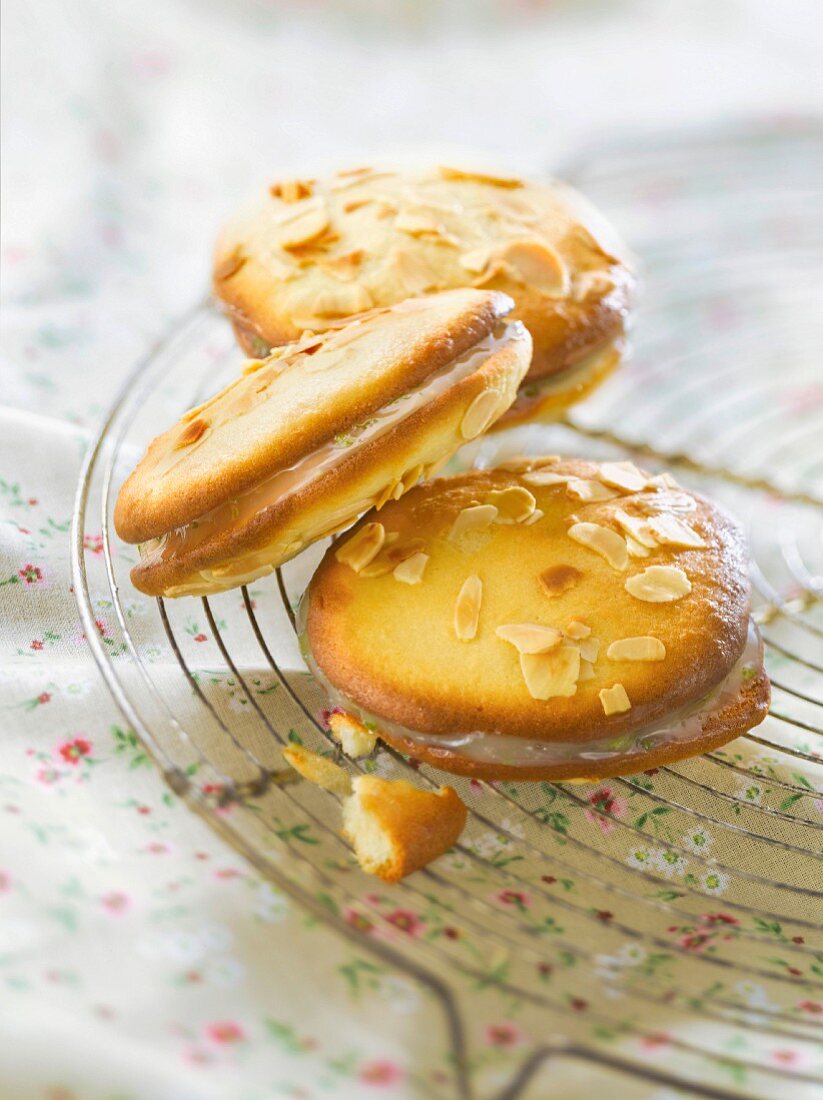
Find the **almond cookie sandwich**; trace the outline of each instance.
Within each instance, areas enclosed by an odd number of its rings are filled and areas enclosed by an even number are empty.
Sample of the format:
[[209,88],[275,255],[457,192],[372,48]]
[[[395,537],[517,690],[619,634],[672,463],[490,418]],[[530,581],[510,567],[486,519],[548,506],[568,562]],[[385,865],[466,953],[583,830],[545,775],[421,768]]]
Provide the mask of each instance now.
[[338,708],[336,738],[354,743],[353,729],[378,737],[412,757],[455,773],[486,779],[571,779],[630,774],[719,747],[764,720],[770,695],[759,636],[751,619],[746,549],[738,526],[725,512],[664,474],[650,477],[629,462],[595,462],[548,457],[513,460],[493,469],[433,480],[367,517],[329,548],[305,595],[300,610],[301,643],[307,662]]
[[520,400],[500,423],[553,416],[597,385],[618,364],[635,281],[626,249],[606,221],[575,191],[558,183],[537,183],[442,167],[416,171],[355,168],[321,179],[284,180],[274,184],[228,223],[220,235],[215,252],[214,293],[225,306],[246,352],[264,355],[271,347],[296,339],[304,330],[322,331],[342,318],[411,297],[464,286],[494,289],[510,295],[516,304],[513,317],[522,321],[533,337],[533,357]]
[[279,348],[267,359],[251,362],[237,380],[153,441],[120,491],[113,520],[122,540],[140,544],[141,561],[131,572],[134,585],[148,595],[202,595],[245,584],[266,574],[312,542],[350,525],[362,513],[402,494],[465,443],[481,434],[511,405],[529,362],[532,341],[522,324],[505,320],[514,303],[500,292],[463,289],[412,300],[369,312],[348,323]]

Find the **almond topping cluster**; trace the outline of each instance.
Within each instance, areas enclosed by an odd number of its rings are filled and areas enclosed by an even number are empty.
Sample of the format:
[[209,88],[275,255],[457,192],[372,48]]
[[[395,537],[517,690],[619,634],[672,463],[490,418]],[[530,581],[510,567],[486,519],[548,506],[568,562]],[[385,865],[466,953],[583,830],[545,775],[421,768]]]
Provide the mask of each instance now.
[[347,565],[362,578],[373,578],[392,574],[395,579],[407,585],[420,584],[430,556],[424,552],[425,543],[420,539],[414,539],[400,544],[398,532],[387,533],[381,523],[373,522],[364,525],[334,553],[336,560]]
[[[532,521],[536,511],[536,502],[533,494],[523,487],[513,486],[502,490],[493,490],[483,503],[473,504],[461,509],[454,521],[448,537],[454,540],[467,533],[482,530],[493,524],[510,525],[521,523],[527,524]],[[537,518],[543,517],[541,511]]]

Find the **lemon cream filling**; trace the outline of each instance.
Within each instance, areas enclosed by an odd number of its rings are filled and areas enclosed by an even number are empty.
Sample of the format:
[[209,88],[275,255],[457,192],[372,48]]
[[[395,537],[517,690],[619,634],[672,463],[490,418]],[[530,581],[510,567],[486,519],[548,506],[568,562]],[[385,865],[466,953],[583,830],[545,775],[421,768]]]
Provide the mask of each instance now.
[[[291,466],[277,471],[250,489],[217,506],[194,520],[140,546],[141,559],[148,565],[171,560],[188,553],[227,530],[238,529],[250,524],[262,513],[289,494],[303,490],[307,485],[327,475],[346,458],[395,428],[412,414],[429,404],[456,384],[473,373],[498,350],[521,338],[522,324],[515,322],[501,324],[472,348],[458,356],[416,388],[394,399],[371,415],[365,422],[339,434]],[[351,510],[350,519],[369,508],[374,501],[366,501]]]
[[705,696],[629,733],[575,742],[541,741],[481,731],[456,734],[432,734],[415,731],[367,712],[334,688],[319,669],[312,656],[303,624],[305,600],[301,606],[301,650],[311,672],[325,688],[334,704],[358,718],[379,736],[381,729],[398,739],[405,739],[422,748],[446,750],[470,761],[517,767],[552,765],[580,761],[608,761],[614,758],[637,756],[640,771],[644,755],[665,745],[687,742],[700,736],[709,717],[721,711],[740,695],[746,685],[758,677],[763,668],[763,644],[754,621],[750,618],[745,646],[740,656],[724,679]]

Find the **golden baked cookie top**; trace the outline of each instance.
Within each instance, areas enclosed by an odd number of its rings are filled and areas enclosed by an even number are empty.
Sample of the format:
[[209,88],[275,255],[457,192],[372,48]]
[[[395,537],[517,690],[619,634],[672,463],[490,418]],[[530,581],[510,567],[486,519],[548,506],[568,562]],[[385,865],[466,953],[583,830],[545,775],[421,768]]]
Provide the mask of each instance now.
[[296,338],[304,330],[320,331],[338,319],[417,295],[466,286],[503,290],[515,299],[514,317],[523,321],[535,339],[534,376],[555,372],[621,332],[633,282],[624,248],[606,222],[576,192],[558,183],[536,183],[443,167],[416,171],[363,168],[341,171],[329,178],[281,180],[231,220],[220,235],[215,255],[214,282],[216,295],[226,303],[247,349],[253,353]]
[[309,588],[305,608],[305,637],[312,661],[330,685],[367,712],[411,730],[435,734],[489,732],[530,739],[581,743],[631,732],[700,699],[725,678],[745,648],[749,616],[749,592],[744,545],[739,528],[724,512],[664,474],[653,478],[626,462],[602,463],[546,458],[516,461],[419,486],[376,516],[372,513],[329,549]]

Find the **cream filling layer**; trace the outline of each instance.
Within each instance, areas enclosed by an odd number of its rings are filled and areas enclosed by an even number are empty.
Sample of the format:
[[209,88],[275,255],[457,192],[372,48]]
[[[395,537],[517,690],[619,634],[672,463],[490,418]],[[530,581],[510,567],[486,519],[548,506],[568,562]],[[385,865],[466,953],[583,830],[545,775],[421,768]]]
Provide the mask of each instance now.
[[139,550],[142,561],[148,565],[173,560],[225,531],[245,526],[278,501],[326,475],[348,456],[387,433],[418,410],[426,406],[457,383],[475,372],[491,355],[522,338],[522,325],[518,322],[500,324],[476,345],[453,360],[421,385],[379,409],[363,424],[335,437],[287,468],[277,471],[254,487],[221,504],[189,523],[174,529],[161,537],[141,544]]
[[581,742],[542,741],[503,735],[497,732],[478,731],[453,735],[421,733],[371,714],[347,698],[332,686],[317,666],[310,651],[304,625],[306,598],[300,608],[300,636],[301,650],[311,672],[325,688],[334,703],[357,717],[378,734],[384,730],[394,737],[407,739],[421,748],[444,749],[470,761],[517,767],[558,765],[577,761],[600,762],[620,757],[642,756],[667,744],[683,743],[699,737],[708,718],[722,710],[741,694],[743,687],[758,676],[763,667],[763,644],[754,621],[750,618],[745,646],[740,656],[726,677],[704,697],[629,733]]

